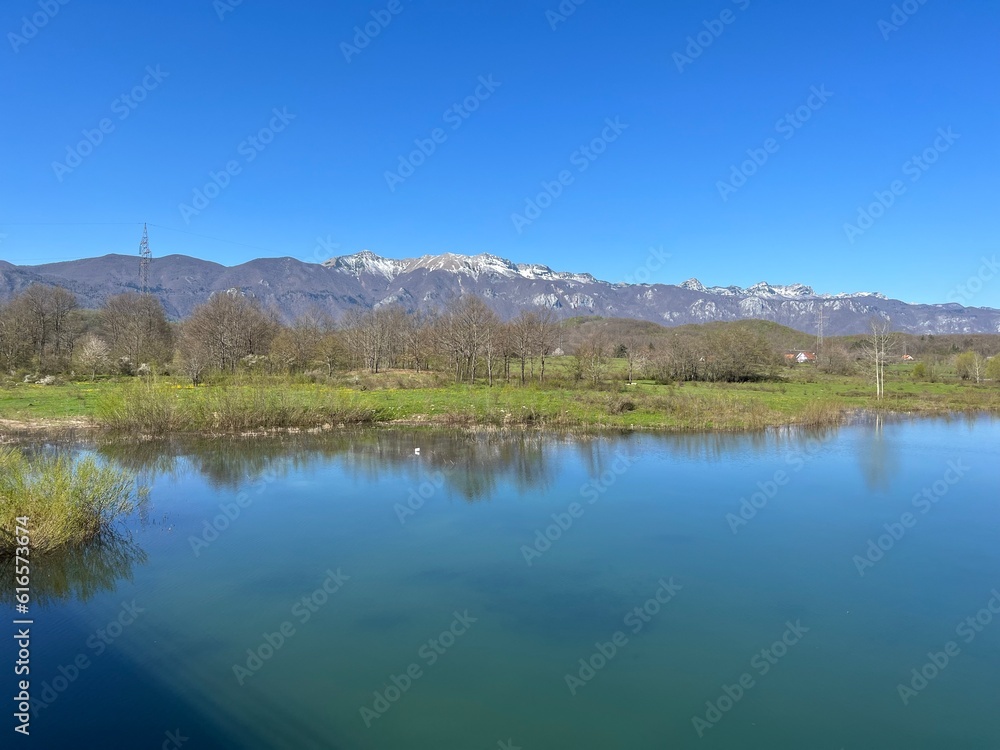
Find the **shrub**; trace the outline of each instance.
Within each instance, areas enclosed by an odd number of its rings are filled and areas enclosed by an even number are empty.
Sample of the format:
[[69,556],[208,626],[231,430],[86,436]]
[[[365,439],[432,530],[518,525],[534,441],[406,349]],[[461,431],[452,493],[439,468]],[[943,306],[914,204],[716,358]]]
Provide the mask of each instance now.
[[32,551],[49,551],[61,547],[84,544],[108,532],[119,519],[133,511],[145,490],[138,488],[134,474],[104,466],[91,457],[78,460],[66,455],[43,455],[29,460],[19,451],[3,447],[0,451],[0,557],[14,556],[17,547],[16,518],[28,516]]
[[607,412],[612,415],[622,414],[636,410],[636,405],[634,401],[619,395],[611,395],[607,400]]
[[997,355],[990,358],[986,364],[985,373],[987,378],[992,380],[995,382],[1000,382],[1000,355]]

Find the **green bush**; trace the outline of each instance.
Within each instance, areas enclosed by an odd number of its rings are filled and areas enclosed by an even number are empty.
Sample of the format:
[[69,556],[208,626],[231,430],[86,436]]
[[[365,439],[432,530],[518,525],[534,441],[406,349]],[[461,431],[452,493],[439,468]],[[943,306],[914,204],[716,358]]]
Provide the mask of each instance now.
[[987,378],[996,382],[1000,382],[1000,355],[997,355],[990,358],[986,364],[985,373]]
[[49,551],[57,548],[83,544],[93,540],[111,529],[117,520],[133,511],[145,490],[138,488],[135,474],[102,465],[90,457],[78,460],[66,455],[45,455],[28,459],[19,451],[9,448],[0,448],[0,558],[13,556],[17,547],[16,518],[29,517],[30,551]]

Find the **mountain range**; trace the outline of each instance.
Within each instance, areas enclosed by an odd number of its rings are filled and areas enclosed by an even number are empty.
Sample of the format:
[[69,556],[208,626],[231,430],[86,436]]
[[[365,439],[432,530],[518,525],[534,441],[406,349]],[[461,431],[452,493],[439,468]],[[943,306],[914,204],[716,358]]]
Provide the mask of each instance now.
[[[586,273],[557,272],[541,264],[520,264],[489,254],[471,256],[448,253],[395,261],[364,251],[313,264],[289,257],[257,259],[231,267],[179,254],[152,259],[149,269],[149,291],[160,299],[171,318],[183,318],[214,293],[234,289],[257,297],[287,320],[317,308],[337,316],[352,309],[367,309],[397,303],[411,310],[439,309],[461,294],[480,294],[502,317],[511,317],[524,307],[541,306],[552,309],[560,318],[587,315],[651,320],[667,326],[751,318],[770,320],[810,334],[817,331],[821,314],[826,335],[862,333],[873,316],[888,317],[896,330],[917,334],[1000,333],[1000,309],[965,307],[956,303],[916,304],[890,299],[879,293],[818,294],[805,284],[707,287],[694,278],[679,284],[631,284],[602,281]],[[34,266],[16,266],[0,260],[0,300],[6,300],[33,283],[57,285],[74,292],[83,307],[98,308],[108,296],[139,289],[139,262],[137,256],[113,255]]]

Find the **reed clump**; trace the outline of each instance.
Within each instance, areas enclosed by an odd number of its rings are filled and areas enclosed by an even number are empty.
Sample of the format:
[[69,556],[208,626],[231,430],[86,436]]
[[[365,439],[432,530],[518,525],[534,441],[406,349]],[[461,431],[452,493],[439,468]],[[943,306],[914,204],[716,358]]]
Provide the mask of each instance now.
[[136,510],[144,492],[131,472],[103,465],[91,456],[78,459],[65,454],[46,454],[28,457],[13,448],[0,448],[0,558],[16,556],[25,536],[17,532],[19,526],[28,530],[30,553],[51,551],[60,548],[86,544],[110,532],[118,521]]
[[135,383],[111,393],[99,403],[95,418],[99,426],[116,433],[147,436],[159,436],[181,432],[226,433],[299,428],[316,428],[328,425],[367,425],[389,420],[394,416],[387,407],[363,402],[356,392],[319,386],[309,389],[281,387],[266,383],[248,383],[193,388],[154,383]]

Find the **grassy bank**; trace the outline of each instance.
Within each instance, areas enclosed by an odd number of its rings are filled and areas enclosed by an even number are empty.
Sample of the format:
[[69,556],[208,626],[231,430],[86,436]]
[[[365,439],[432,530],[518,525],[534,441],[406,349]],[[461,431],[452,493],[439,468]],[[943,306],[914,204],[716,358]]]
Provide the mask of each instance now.
[[75,460],[67,456],[47,455],[28,458],[18,451],[8,448],[0,448],[0,557],[12,557],[18,547],[16,530],[18,518],[27,518],[31,552],[42,552],[86,544],[111,530],[118,519],[134,510],[140,493],[134,475],[101,465],[91,458]]
[[905,378],[888,384],[886,398],[877,402],[862,378],[822,376],[810,371],[780,381],[743,384],[690,383],[667,386],[647,382],[594,389],[581,386],[475,386],[443,385],[404,373],[345,378],[339,383],[323,385],[260,377],[195,387],[168,379],[150,384],[136,379],[45,386],[23,384],[0,391],[0,420],[23,425],[87,424],[119,433],[153,435],[181,432],[234,433],[295,428],[314,428],[391,423],[463,426],[540,426],[566,428],[703,429],[742,430],[789,424],[834,424],[858,408],[925,414],[979,411],[1000,413],[1000,386],[957,382],[920,383]]

